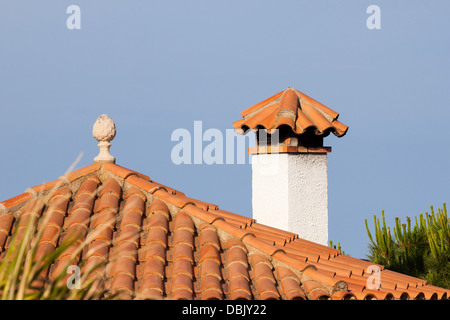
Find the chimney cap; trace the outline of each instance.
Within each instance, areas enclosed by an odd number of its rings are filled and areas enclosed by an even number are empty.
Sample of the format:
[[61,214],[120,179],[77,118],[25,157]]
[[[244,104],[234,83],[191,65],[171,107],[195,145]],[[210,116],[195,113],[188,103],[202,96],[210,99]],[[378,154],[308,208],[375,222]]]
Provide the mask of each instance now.
[[261,129],[267,130],[270,135],[282,126],[289,126],[292,130],[292,135],[297,136],[308,134],[324,137],[328,136],[331,132],[338,137],[344,136],[347,132],[348,126],[338,121],[339,113],[331,109],[294,88],[288,87],[288,88],[264,100],[241,112],[243,119],[232,123],[237,133],[244,134],[249,130],[256,132]]

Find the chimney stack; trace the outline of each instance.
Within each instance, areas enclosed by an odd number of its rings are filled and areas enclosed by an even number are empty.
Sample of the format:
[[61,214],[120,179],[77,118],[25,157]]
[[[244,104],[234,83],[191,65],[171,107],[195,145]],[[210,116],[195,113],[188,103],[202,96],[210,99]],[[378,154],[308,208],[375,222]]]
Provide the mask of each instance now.
[[256,147],[248,149],[252,157],[252,198],[253,216],[258,222],[295,233],[301,238],[324,245],[328,244],[327,154],[331,151],[331,147],[323,147],[323,139],[332,132],[340,138],[346,134],[348,127],[337,120],[339,114],[297,90],[289,88],[241,112],[243,118],[233,124],[237,133],[244,134],[249,130],[256,132]]

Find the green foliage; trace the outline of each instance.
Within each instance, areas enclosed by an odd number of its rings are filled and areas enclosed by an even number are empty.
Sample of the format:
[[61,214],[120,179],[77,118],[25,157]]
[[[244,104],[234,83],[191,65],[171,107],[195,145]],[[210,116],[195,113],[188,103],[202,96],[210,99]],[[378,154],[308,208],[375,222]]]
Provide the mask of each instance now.
[[333,244],[333,241],[331,240],[329,240],[329,247],[332,248],[339,250],[344,255],[346,255],[345,251],[343,251],[341,245],[339,241],[337,245],[337,246]]
[[400,219],[396,216],[392,234],[391,228],[386,226],[384,211],[382,211],[382,223],[374,214],[374,238],[369,229],[367,218],[365,222],[368,236],[370,240],[368,258],[373,262],[383,265],[388,269],[406,274],[427,280],[431,284],[446,288],[450,288],[450,221],[447,215],[446,203],[444,203],[442,208],[436,213],[431,205],[430,213],[420,214],[419,217],[415,217],[413,227],[410,216],[406,218],[406,223],[402,223]]
[[[83,299],[96,299],[104,296],[105,292],[98,289],[98,280],[90,276],[97,266],[81,275],[80,282],[80,288],[69,289],[67,282],[68,275],[65,271],[55,275],[53,279],[47,279],[42,275],[47,273],[48,268],[56,261],[65,250],[72,246],[75,246],[74,253],[62,270],[66,271],[70,265],[76,265],[75,260],[86,244],[85,242],[79,240],[79,236],[75,235],[70,235],[64,239],[60,245],[50,254],[41,256],[37,256],[37,252],[39,241],[42,237],[48,217],[37,219],[37,215],[33,214],[27,223],[23,233],[18,227],[12,236],[11,244],[2,260],[0,264],[0,299],[5,300],[60,300]],[[45,282],[44,286],[41,285]]]

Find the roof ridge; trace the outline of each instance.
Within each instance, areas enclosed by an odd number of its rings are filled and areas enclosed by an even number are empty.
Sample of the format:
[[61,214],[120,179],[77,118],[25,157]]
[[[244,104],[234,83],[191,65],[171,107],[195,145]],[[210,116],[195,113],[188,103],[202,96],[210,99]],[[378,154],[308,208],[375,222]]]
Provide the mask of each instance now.
[[97,171],[101,168],[101,164],[95,163],[70,172],[69,172],[59,177],[55,180],[31,187],[26,188],[23,193],[12,198],[4,200],[0,203],[0,214],[10,211],[14,210],[24,205],[30,200],[38,197],[43,194],[50,193],[50,190],[57,190],[62,187],[74,181],[79,178],[84,177]]

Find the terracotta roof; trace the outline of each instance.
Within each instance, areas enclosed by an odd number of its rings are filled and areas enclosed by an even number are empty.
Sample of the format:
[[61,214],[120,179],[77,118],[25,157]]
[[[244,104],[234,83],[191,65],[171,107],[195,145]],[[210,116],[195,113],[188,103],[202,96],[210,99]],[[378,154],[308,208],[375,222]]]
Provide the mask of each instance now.
[[250,129],[256,131],[259,129],[267,129],[270,134],[276,129],[283,125],[288,126],[292,129],[295,134],[300,135],[308,132],[312,132],[316,135],[321,136],[327,136],[332,131],[336,136],[341,137],[346,134],[348,127],[337,120],[339,115],[338,113],[297,90],[289,87],[285,90],[280,92],[269,98],[241,112],[243,119],[236,121],[233,125],[238,133],[243,133]]
[[[30,188],[23,194],[0,203],[0,249],[2,258],[11,244],[11,233],[23,229],[28,217],[36,211],[42,216],[51,215],[38,248],[38,255],[44,255],[54,250],[65,236],[72,232],[79,232],[86,237],[94,233],[89,245],[78,257],[78,263],[85,262],[83,268],[87,268],[101,261],[107,261],[107,265],[97,271],[96,276],[101,277],[105,287],[117,292],[122,299],[166,298],[171,299],[403,299],[448,299],[450,291],[430,285],[423,280],[386,270],[381,265],[381,289],[369,290],[366,285],[369,275],[366,268],[372,263],[347,256],[334,249],[301,239],[295,234],[261,224],[251,218],[219,209],[217,205],[190,198],[181,192],[153,181],[147,176],[114,164],[101,164],[97,163],[72,172],[54,181]],[[60,271],[72,252],[70,247],[47,272],[45,277],[52,278]]]

